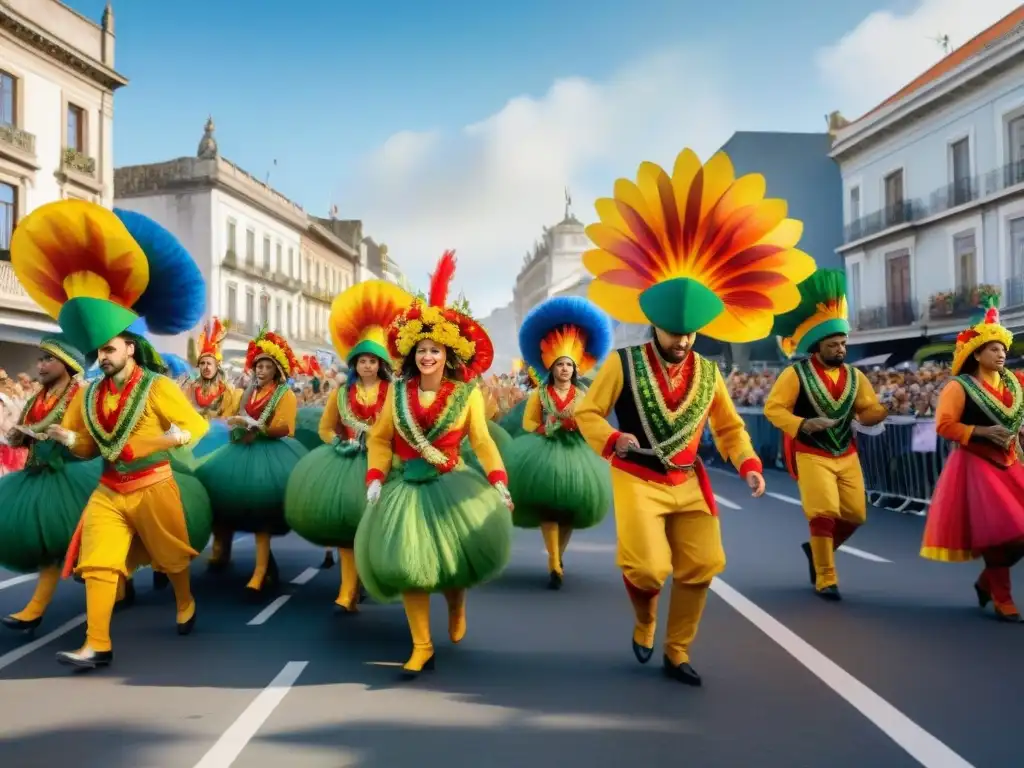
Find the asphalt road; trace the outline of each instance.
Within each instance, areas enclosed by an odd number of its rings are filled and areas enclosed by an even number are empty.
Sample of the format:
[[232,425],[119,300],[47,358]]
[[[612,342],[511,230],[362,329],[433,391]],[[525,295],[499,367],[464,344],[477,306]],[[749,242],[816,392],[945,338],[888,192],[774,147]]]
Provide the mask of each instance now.
[[[754,501],[737,477],[715,473],[729,562],[711,597],[692,657],[705,686],[694,690],[662,678],[657,662],[641,667],[630,654],[631,615],[614,562],[612,521],[575,537],[566,555],[567,580],[561,592],[546,592],[545,558],[538,534],[520,531],[513,560],[501,579],[469,595],[469,635],[458,648],[448,644],[443,601],[433,605],[437,670],[413,682],[400,681],[397,669],[410,651],[402,607],[366,604],[358,617],[332,615],[339,569],[316,571],[321,551],[292,537],[274,542],[286,586],[277,600],[252,601],[243,593],[252,558],[251,546],[236,545],[234,571],[217,578],[206,574],[201,560],[194,568],[200,619],[192,637],[176,636],[171,592],[152,592],[148,571],[138,575],[138,602],[114,618],[115,665],[108,670],[78,675],[56,664],[54,653],[83,641],[83,587],[65,581],[35,639],[0,634],[0,765],[21,768],[69,764],[79,768],[348,768],[543,768],[687,765],[699,768],[900,768],[904,766],[1003,768],[1021,764],[1016,733],[1023,720],[1024,627],[997,623],[974,607],[971,585],[978,567],[930,564],[917,557],[922,519],[877,510],[838,561],[844,603],[828,604],[813,597],[799,545],[807,535],[794,487],[784,475],[770,474],[768,490],[781,496]],[[20,609],[33,586],[0,571],[0,612]]]

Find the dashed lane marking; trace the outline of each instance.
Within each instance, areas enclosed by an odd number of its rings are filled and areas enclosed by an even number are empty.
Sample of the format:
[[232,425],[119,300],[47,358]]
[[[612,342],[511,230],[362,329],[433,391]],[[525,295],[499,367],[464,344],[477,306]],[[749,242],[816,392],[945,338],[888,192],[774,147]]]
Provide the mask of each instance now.
[[317,574],[321,572],[321,569],[313,568],[308,568],[291,581],[291,584],[301,586],[306,584],[314,578]]
[[259,626],[264,624],[279,610],[290,600],[291,595],[283,595],[278,597],[256,615],[253,619],[248,622],[247,626]]
[[711,590],[863,715],[925,768],[975,768],[970,763],[942,742],[765,611],[726,583],[717,578],[711,584]]
[[801,501],[796,498],[782,494],[766,491],[765,495],[780,501],[797,506],[801,506]]
[[740,510],[743,508],[741,506],[735,503],[716,494],[715,493],[714,497],[717,502],[722,506],[728,509],[736,510]]
[[81,614],[48,633],[21,646],[7,653],[0,657],[0,671],[49,643],[85,623],[87,615]]
[[267,687],[263,689],[197,764],[193,768],[230,768],[240,756],[248,744],[284,699],[308,665],[309,661],[293,661],[288,663]]
[[839,547],[838,551],[873,562],[891,564],[892,561],[861,549],[855,548],[844,544]]
[[10,578],[0,582],[0,591],[24,583],[38,579],[38,573],[32,573],[30,574],[25,574]]

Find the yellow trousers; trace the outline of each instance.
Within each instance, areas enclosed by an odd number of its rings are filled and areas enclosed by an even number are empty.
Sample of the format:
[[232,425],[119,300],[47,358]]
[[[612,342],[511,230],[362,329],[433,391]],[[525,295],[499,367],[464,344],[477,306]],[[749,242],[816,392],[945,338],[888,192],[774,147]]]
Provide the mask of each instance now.
[[677,487],[644,481],[614,467],[611,471],[617,536],[617,564],[622,571],[635,616],[634,641],[646,648],[653,648],[656,624],[657,602],[662,586],[671,574],[673,584],[664,654],[675,666],[689,661],[689,648],[696,636],[711,580],[724,570],[726,561],[718,518],[712,515],[695,476]]
[[145,562],[151,562],[154,568],[168,575],[174,589],[179,618],[190,615],[194,608],[189,585],[189,564],[198,554],[189,543],[179,488],[171,477],[137,491],[121,494],[101,484],[92,495],[84,510],[81,551],[76,571],[86,581],[87,621],[87,645],[95,651],[106,651],[111,649],[109,630],[119,580],[130,576],[134,569]]
[[795,456],[801,502],[810,527],[810,542],[816,574],[816,589],[838,585],[834,553],[866,520],[866,495],[863,474],[858,454],[854,453],[838,458],[826,457],[799,452]]

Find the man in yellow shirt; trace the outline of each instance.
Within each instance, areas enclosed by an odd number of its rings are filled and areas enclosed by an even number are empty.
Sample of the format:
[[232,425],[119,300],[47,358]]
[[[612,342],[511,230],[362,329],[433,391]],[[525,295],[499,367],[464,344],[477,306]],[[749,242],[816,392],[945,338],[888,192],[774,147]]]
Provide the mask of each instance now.
[[777,318],[775,330],[785,355],[803,354],[807,357],[784,370],[769,393],[764,408],[765,417],[783,433],[788,468],[798,483],[802,504],[809,523],[810,540],[802,545],[810,569],[810,578],[818,596],[831,602],[840,600],[834,553],[866,520],[866,495],[862,470],[856,450],[853,420],[870,427],[882,422],[888,414],[865,375],[845,362],[849,326],[845,293],[845,273],[838,270],[820,270],[800,284],[801,303],[797,309]]
[[[584,264],[594,275],[589,298],[619,321],[651,325],[652,340],[609,356],[575,413],[577,425],[592,449],[610,459],[617,538],[617,559],[634,612],[632,651],[642,665],[653,656],[658,601],[663,584],[671,575],[672,587],[663,663],[665,676],[693,687],[702,681],[690,663],[690,646],[695,639],[712,579],[725,569],[725,555],[711,482],[697,454],[705,424],[709,424],[720,453],[731,461],[756,497],[765,491],[762,467],[716,365],[692,351],[697,331],[724,341],[752,341],[768,336],[775,315],[796,305],[795,282],[814,271],[813,259],[794,248],[800,235],[799,223],[785,218],[785,205],[763,200],[764,179],[755,175],[736,180],[729,159],[721,152],[703,166],[693,152],[684,149],[670,174],[649,162],[641,165],[636,184],[622,178],[615,185],[615,200],[599,200],[596,207],[602,222],[586,229],[598,248],[584,254]],[[745,223],[756,212],[760,219],[754,227]],[[618,430],[606,420],[615,411]]]

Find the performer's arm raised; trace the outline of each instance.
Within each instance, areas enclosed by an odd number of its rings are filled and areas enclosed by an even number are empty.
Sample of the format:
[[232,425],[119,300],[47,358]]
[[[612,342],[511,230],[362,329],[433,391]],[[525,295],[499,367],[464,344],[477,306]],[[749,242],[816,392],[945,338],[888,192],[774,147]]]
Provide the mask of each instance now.
[[622,392],[624,384],[624,376],[620,356],[612,353],[602,366],[582,401],[575,409],[575,420],[580,431],[592,449],[604,458],[610,458],[615,450],[616,442],[621,434],[606,419]]

